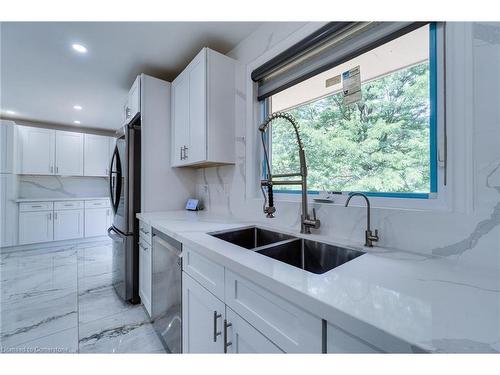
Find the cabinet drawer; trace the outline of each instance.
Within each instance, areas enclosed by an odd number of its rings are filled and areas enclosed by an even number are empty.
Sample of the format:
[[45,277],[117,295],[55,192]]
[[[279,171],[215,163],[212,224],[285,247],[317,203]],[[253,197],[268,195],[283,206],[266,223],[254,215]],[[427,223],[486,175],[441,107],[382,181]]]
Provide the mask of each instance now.
[[54,210],[58,210],[75,209],[83,209],[83,201],[57,201],[55,202],[54,203]]
[[188,248],[184,248],[183,253],[183,270],[187,273],[194,279],[224,302],[224,267],[216,263],[215,263],[199,253]]
[[383,351],[370,345],[362,340],[363,339],[358,338],[331,324],[327,324],[327,353],[382,353]]
[[23,202],[25,203],[20,203],[19,209],[21,212],[30,211],[40,211],[53,210],[53,202]]
[[109,199],[101,199],[97,200],[89,200],[85,201],[85,208],[106,208],[110,207],[110,204]]
[[150,245],[152,244],[151,241],[152,234],[151,227],[150,225],[142,221],[139,221],[139,234],[141,239],[146,242]]
[[231,272],[226,269],[226,296],[225,301],[228,306],[266,336],[279,347],[286,352],[305,353],[322,353],[322,323],[321,319],[311,315],[278,296]]

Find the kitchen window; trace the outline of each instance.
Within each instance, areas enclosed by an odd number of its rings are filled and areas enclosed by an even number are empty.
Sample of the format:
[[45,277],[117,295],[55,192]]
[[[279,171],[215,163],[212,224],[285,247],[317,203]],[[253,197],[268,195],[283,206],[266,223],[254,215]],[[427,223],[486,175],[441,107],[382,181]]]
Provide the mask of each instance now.
[[[361,191],[374,196],[406,198],[428,198],[436,195],[438,183],[437,138],[437,77],[436,24],[430,23],[404,30],[387,42],[378,44],[373,48],[364,48],[363,52],[319,72],[306,79],[301,79],[270,91],[261,98],[263,117],[270,113],[285,112],[292,114],[299,123],[308,165],[308,186],[312,194],[325,191],[346,192]],[[277,120],[272,123],[267,139],[269,145],[272,174],[286,173],[299,170],[298,154],[294,135],[289,126]],[[346,73],[360,74],[360,93],[358,97],[344,96]],[[276,192],[285,193],[298,193],[296,186],[283,186]],[[269,83],[264,82],[263,86],[271,87]]]

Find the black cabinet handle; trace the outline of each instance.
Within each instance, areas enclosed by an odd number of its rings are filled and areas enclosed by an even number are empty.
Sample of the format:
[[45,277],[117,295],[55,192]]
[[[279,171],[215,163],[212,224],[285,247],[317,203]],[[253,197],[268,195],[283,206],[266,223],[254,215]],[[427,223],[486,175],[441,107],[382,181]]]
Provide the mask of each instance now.
[[224,321],[224,353],[227,353],[227,348],[232,345],[232,342],[230,340],[228,343],[227,338],[227,328],[232,326],[232,323],[228,323],[226,319]]
[[217,328],[217,320],[222,317],[222,315],[217,313],[217,311],[214,311],[213,314],[213,341],[215,342],[217,341],[217,337],[223,333],[219,331],[218,333]]

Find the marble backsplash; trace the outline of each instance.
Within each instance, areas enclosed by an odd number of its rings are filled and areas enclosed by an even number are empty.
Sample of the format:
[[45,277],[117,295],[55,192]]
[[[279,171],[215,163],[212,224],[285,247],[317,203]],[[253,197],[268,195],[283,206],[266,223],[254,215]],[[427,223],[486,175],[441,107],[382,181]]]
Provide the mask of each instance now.
[[50,176],[18,175],[18,198],[67,198],[90,197],[107,197],[109,193],[107,178],[103,177],[78,177]]

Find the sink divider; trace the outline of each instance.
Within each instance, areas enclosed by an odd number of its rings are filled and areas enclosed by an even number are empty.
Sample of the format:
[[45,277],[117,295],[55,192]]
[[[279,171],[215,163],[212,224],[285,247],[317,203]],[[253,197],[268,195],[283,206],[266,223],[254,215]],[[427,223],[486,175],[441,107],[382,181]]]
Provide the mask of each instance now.
[[[248,249],[248,250],[255,251],[265,250],[266,249],[281,245],[294,242],[297,241],[303,241],[303,239],[301,238],[290,238],[292,239],[288,239],[280,241],[265,245],[260,246],[252,249]],[[303,247],[303,243],[301,243],[302,249]]]

